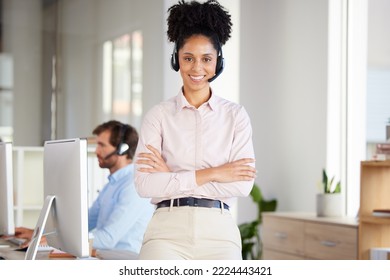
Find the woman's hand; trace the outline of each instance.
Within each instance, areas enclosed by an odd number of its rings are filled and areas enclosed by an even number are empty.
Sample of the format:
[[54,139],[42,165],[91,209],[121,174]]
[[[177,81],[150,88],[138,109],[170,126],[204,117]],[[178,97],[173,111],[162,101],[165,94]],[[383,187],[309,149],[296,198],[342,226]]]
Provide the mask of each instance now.
[[256,174],[257,170],[248,163],[255,163],[255,160],[250,158],[245,158],[243,159],[237,160],[220,166],[216,168],[217,171],[215,181],[222,182],[246,181],[252,180],[256,178]]
[[138,156],[137,164],[142,164],[150,166],[148,167],[142,167],[138,169],[139,171],[148,173],[165,172],[170,172],[170,169],[169,169],[161,155],[157,149],[150,145],[145,146],[152,152],[150,153],[140,153]]
[[248,164],[256,162],[251,158],[244,158],[228,163],[224,164],[220,166],[201,170],[196,171],[196,176],[197,184],[200,185],[213,181],[222,183],[226,183],[238,181],[250,181],[256,178],[256,169]]

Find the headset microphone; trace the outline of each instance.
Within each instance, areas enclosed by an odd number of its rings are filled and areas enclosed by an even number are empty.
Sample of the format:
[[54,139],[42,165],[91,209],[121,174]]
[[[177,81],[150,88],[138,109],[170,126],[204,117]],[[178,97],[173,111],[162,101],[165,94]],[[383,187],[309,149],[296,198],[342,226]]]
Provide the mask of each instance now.
[[208,82],[212,82],[213,81],[223,72],[224,66],[224,58],[220,58],[219,65],[217,65],[217,69],[216,73],[212,78],[208,79]]

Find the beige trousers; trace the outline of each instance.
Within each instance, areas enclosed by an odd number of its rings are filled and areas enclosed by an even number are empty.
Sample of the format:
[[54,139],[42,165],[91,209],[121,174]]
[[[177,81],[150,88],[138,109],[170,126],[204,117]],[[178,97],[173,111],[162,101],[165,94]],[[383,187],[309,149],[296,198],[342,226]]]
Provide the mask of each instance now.
[[185,259],[194,260],[241,260],[241,240],[239,230],[229,211],[224,209],[182,206],[183,207],[164,207],[156,210],[147,228],[139,257],[142,260],[181,260]]

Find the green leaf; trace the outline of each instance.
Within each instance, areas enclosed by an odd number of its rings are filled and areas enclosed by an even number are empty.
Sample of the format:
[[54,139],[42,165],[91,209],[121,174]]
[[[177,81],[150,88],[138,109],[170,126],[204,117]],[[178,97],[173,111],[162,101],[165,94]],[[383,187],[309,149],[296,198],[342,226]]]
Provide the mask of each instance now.
[[323,181],[322,179],[323,189],[324,193],[340,193],[341,191],[341,185],[340,180],[336,185],[334,189],[333,186],[335,182],[335,176],[332,177],[330,181],[329,180],[328,176],[325,169],[323,169]]
[[250,193],[250,197],[251,196],[253,201],[256,202],[260,202],[262,200],[262,196],[260,188],[255,184],[254,184],[252,189]]
[[323,169],[323,181],[322,179],[324,189],[324,193],[327,193],[328,179],[327,174],[325,169]]
[[250,242],[242,244],[242,256],[243,260],[250,260],[251,258],[252,253],[254,245],[254,242]]
[[258,233],[257,228],[258,222],[256,221],[252,221],[254,222],[246,223],[239,225],[239,229],[241,234],[241,238],[244,239],[249,239],[254,237]]
[[240,231],[241,236],[242,250],[242,257],[244,260],[249,259],[261,259],[262,255],[262,243],[259,231],[259,227],[262,222],[262,213],[268,211],[275,211],[277,206],[277,199],[268,200],[264,200],[262,195],[261,190],[255,183],[252,189],[250,195],[258,207],[258,218],[251,222],[241,224],[238,226]]
[[260,225],[262,222],[262,212],[271,212],[276,210],[277,206],[277,200],[275,199],[271,199],[273,200],[262,200],[259,204],[259,211],[258,215],[259,223]]
[[332,188],[335,177],[332,177],[332,178],[329,183],[327,187],[327,189],[326,193],[331,193],[332,192]]
[[334,193],[340,193],[341,191],[341,184],[342,183],[338,182],[334,191]]

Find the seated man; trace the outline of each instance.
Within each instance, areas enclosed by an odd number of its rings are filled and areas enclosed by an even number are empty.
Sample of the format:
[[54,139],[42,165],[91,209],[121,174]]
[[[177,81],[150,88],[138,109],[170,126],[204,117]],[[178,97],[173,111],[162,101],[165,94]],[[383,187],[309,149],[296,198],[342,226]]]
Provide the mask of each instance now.
[[133,158],[138,141],[138,135],[135,129],[128,125],[115,121],[109,121],[98,126],[93,130],[93,134],[96,135],[96,140],[97,146],[95,151],[101,168],[107,168],[111,174],[108,177],[108,182],[100,192],[89,211],[89,231],[94,235],[93,247],[97,249],[121,249],[139,253],[146,228],[154,212],[154,208],[149,199],[141,198],[137,193],[134,186],[134,169]]
[[[88,216],[89,230],[93,235],[93,248],[98,249],[112,249],[127,250],[138,254],[142,243],[144,233],[146,229],[147,225],[153,214],[154,208],[149,199],[141,198],[136,191],[134,185],[134,169],[133,158],[138,141],[138,134],[134,128],[116,121],[109,121],[98,126],[93,130],[93,134],[96,135],[96,142],[97,146],[95,151],[100,167],[109,169],[108,183],[103,188],[89,210]],[[15,230],[15,237],[28,240],[21,247],[27,247],[33,234],[33,229],[18,227]],[[46,244],[46,238],[42,236],[41,244]]]

